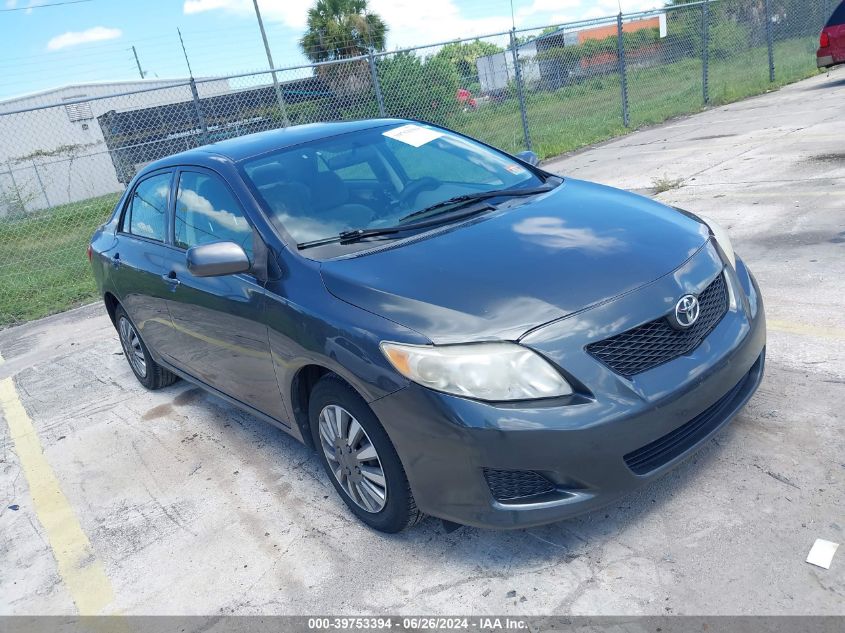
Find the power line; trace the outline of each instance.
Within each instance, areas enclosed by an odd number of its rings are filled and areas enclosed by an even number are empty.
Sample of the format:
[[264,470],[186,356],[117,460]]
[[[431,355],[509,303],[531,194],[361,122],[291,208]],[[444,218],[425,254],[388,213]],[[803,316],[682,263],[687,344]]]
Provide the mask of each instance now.
[[90,2],[93,0],[65,0],[67,1],[44,4],[37,4],[24,7],[15,7],[0,9],[0,12],[8,12],[30,10],[34,9],[69,5]]

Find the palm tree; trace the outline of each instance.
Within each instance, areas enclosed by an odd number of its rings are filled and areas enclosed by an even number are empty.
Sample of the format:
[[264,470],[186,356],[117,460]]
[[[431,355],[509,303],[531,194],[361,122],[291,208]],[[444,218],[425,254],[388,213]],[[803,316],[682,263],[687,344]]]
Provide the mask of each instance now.
[[299,43],[305,55],[314,63],[363,55],[371,50],[384,51],[388,28],[379,15],[367,12],[367,0],[317,0],[315,5],[308,10],[307,30]]

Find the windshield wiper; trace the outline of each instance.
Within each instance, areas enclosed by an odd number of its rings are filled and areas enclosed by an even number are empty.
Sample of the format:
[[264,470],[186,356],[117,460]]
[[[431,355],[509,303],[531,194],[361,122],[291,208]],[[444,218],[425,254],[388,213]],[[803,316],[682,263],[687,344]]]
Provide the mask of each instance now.
[[[351,244],[372,237],[392,235],[402,232],[423,229],[442,224],[445,220],[450,221],[463,219],[493,209],[491,204],[476,205],[487,199],[501,197],[519,197],[541,194],[553,190],[560,183],[548,184],[539,187],[504,189],[467,194],[448,199],[402,217],[397,225],[388,227],[355,229],[341,232],[335,236],[296,244],[300,250],[336,243]],[[430,214],[438,219],[402,224],[408,220]],[[451,213],[462,208],[461,212]],[[449,218],[443,218],[448,212]],[[449,211],[441,210],[450,207]]]
[[[349,230],[342,232],[335,236],[297,244],[297,248],[301,250],[334,243],[349,244],[373,237],[391,235],[403,232],[424,229],[443,224],[445,220],[441,218],[387,227]],[[450,216],[448,220],[460,220],[493,209],[493,205],[487,204],[472,207]]]
[[[449,207],[459,207],[471,203],[492,198],[501,197],[514,197],[535,195],[548,192],[552,190],[554,186],[545,185],[540,187],[528,188],[517,188],[496,190],[460,195],[434,204],[400,218],[399,222],[401,223],[414,218],[431,214],[438,215],[445,212],[439,210]],[[435,210],[440,213],[434,214]]]

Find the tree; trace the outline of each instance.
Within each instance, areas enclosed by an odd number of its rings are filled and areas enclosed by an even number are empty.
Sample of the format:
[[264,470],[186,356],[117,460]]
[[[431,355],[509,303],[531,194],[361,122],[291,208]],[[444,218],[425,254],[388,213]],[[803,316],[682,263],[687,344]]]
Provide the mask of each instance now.
[[434,58],[448,62],[454,66],[461,79],[477,75],[476,59],[501,52],[502,48],[492,43],[477,39],[471,42],[452,42],[442,47],[436,54]]
[[424,60],[410,52],[402,52],[380,59],[377,63],[377,68],[388,116],[420,119],[439,124],[445,123],[447,115],[457,107],[456,94],[458,86],[458,75],[455,67],[446,60],[435,55]]
[[317,0],[315,5],[307,11],[307,31],[299,43],[305,55],[313,62],[321,62],[363,55],[372,49],[378,51],[384,51],[388,28],[379,15],[367,11],[368,0]]
[[517,45],[520,46],[528,42],[535,40],[552,33],[562,32],[562,26],[550,26],[542,29],[539,34],[529,34],[516,36],[515,40]]

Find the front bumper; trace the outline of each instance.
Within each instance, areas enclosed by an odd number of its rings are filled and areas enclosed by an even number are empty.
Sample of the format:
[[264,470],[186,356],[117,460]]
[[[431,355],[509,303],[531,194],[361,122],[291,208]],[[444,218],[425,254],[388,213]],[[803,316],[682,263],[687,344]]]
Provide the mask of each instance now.
[[[538,329],[520,341],[543,354],[570,377],[580,393],[565,399],[531,403],[490,404],[438,393],[413,384],[371,404],[397,448],[419,508],[428,514],[458,523],[482,527],[517,528],[553,522],[601,507],[655,478],[687,458],[731,420],[754,393],[763,376],[766,337],[764,312],[759,290],[740,259],[735,270],[725,269],[737,301],[706,339],[692,352],[630,379],[619,377],[583,350],[591,342],[648,320],[656,301],[674,301],[681,291],[697,292],[721,272],[721,261],[715,249],[708,245],[677,271],[631,294]],[[538,472],[555,485],[552,493],[502,502],[494,498],[483,469]],[[651,454],[668,441],[673,449],[650,461],[632,461],[632,455]],[[598,326],[612,322],[614,332]]]

